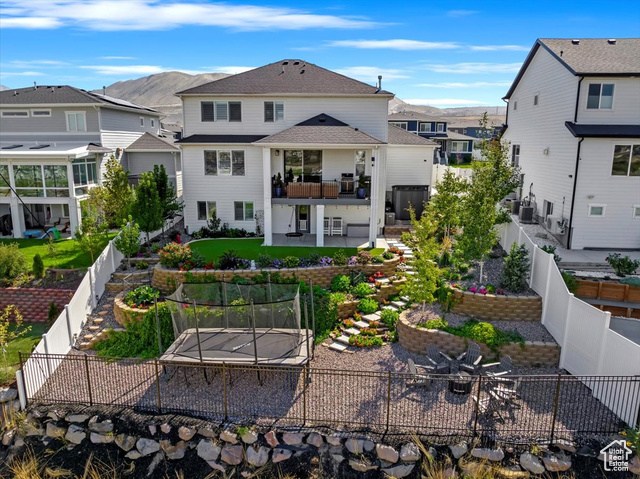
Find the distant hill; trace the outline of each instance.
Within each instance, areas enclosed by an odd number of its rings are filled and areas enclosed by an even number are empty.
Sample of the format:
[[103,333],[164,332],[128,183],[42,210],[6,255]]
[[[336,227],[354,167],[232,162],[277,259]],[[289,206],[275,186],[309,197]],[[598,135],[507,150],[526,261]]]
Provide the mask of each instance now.
[[0,91],[8,90],[9,88],[3,85],[0,85]]
[[[229,76],[223,73],[208,73],[193,75],[175,71],[171,71],[131,80],[121,81],[105,87],[107,95],[157,109],[168,116],[162,122],[182,124],[181,100],[173,94],[177,92]],[[414,111],[441,118],[452,124],[469,126],[477,125],[480,118],[486,110],[489,115],[489,122],[498,125],[504,123],[506,110],[504,106],[482,107],[439,108],[419,105],[411,105],[395,97],[389,104],[389,113],[404,111]],[[94,90],[99,94],[103,90]]]

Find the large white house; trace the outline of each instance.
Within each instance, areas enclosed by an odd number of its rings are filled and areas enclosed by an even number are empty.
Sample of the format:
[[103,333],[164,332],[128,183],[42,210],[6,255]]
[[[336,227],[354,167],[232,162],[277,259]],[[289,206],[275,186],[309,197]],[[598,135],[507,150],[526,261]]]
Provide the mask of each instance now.
[[[302,60],[290,59],[274,63],[177,93],[183,103],[184,129],[181,141],[186,227],[192,232],[204,226],[213,214],[232,227],[255,231],[258,227],[264,235],[264,244],[268,245],[287,234],[315,235],[315,245],[322,246],[329,235],[360,238],[372,245],[382,232],[385,220],[385,208],[405,209],[411,200],[418,207],[427,198],[435,143],[389,125],[387,121],[388,101],[394,97],[392,93],[330,71]],[[276,184],[278,174],[285,185]]]
[[521,167],[523,175],[522,198],[533,199],[536,209],[534,218],[538,220],[567,247],[573,249],[640,249],[640,38],[622,39],[538,39],[505,97],[508,103],[505,139],[511,143],[512,161]]
[[72,234],[81,222],[80,202],[85,199],[89,189],[100,184],[106,161],[112,154],[127,168],[132,169],[134,175],[152,169],[154,164],[163,163],[176,186],[180,189],[180,162],[179,149],[160,137],[160,113],[155,110],[114,98],[68,86],[35,86],[33,87],[0,91],[0,236],[23,237],[26,233],[35,237],[43,234],[42,227],[55,226]]

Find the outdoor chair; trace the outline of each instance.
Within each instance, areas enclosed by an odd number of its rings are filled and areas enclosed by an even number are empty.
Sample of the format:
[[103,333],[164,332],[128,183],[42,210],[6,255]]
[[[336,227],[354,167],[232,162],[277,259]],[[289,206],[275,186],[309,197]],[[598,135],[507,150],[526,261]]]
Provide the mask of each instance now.
[[491,389],[503,402],[507,406],[512,406],[514,401],[519,398],[518,390],[521,383],[521,378],[510,379],[512,378],[505,378],[495,377],[490,380],[492,385]]
[[433,367],[436,374],[448,374],[450,370],[450,365],[452,358],[447,355],[439,350],[435,344],[429,344],[427,348],[427,358],[429,362],[429,365]]
[[407,382],[407,386],[413,386],[428,387],[431,383],[431,379],[428,374],[420,373],[419,374],[418,369],[421,369],[427,372],[433,372],[434,368],[427,366],[416,365],[412,359],[408,359],[408,364],[409,370],[411,374],[411,378]]
[[478,371],[482,357],[481,352],[479,346],[475,343],[469,343],[467,350],[463,353],[457,358],[458,361],[462,361],[459,366],[461,370],[469,373],[474,374]]
[[510,373],[512,369],[512,361],[509,355],[506,355],[501,358],[499,362],[490,363],[481,365],[482,370],[484,371],[490,368],[496,368],[492,371],[486,371],[487,377],[498,377],[506,375]]
[[498,395],[492,391],[489,391],[488,395],[482,398],[478,398],[478,396],[473,395],[472,397],[475,403],[477,403],[477,409],[478,415],[482,415],[486,417],[493,417],[493,415],[497,415],[503,423],[505,422],[500,410],[502,402]]

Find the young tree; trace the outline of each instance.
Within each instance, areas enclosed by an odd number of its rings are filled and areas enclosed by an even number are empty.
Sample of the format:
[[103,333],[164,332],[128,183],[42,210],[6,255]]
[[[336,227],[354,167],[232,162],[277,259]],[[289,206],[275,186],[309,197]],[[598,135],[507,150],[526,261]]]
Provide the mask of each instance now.
[[82,204],[82,218],[81,225],[75,230],[75,240],[82,251],[90,254],[92,264],[95,260],[95,256],[102,249],[104,240],[101,236],[105,234],[108,230],[108,224],[101,219],[101,214],[94,205],[87,202]]
[[457,177],[451,170],[447,169],[441,181],[436,184],[436,192],[430,201],[429,208],[433,210],[438,223],[438,233],[448,239],[451,234],[451,230],[460,226],[462,213],[463,197],[468,189],[468,184],[466,180]]
[[138,224],[141,230],[146,233],[147,239],[147,244],[150,244],[149,233],[161,228],[164,222],[162,206],[156,183],[152,172],[142,173],[136,191],[136,197],[133,206],[133,218]]
[[0,374],[0,382],[5,382],[9,379],[7,375],[9,371],[6,356],[8,344],[12,341],[21,337],[31,330],[31,326],[27,326],[23,328],[23,317],[18,309],[15,305],[11,304],[4,307],[0,312],[0,349],[2,350],[3,364],[2,374]]
[[524,291],[527,287],[527,283],[530,273],[530,266],[529,253],[524,244],[513,243],[508,256],[504,258],[503,274],[501,282],[501,286],[510,291],[516,293]]
[[[157,186],[162,210],[163,219],[166,220],[174,217],[183,207],[183,201],[177,199],[173,184],[169,180],[164,165],[154,165],[153,176]],[[164,237],[164,220],[162,227]]]
[[118,227],[127,217],[131,210],[134,198],[134,192],[129,183],[128,176],[129,172],[125,170],[115,157],[111,156],[111,158],[106,161],[104,178],[102,182],[102,187],[91,189],[89,193],[89,202],[102,211],[110,227]]
[[133,255],[137,254],[140,250],[139,225],[133,221],[131,214],[129,215],[128,220],[124,220],[121,230],[114,240],[114,244],[115,248],[126,256],[128,260],[129,267],[131,267],[130,259]]

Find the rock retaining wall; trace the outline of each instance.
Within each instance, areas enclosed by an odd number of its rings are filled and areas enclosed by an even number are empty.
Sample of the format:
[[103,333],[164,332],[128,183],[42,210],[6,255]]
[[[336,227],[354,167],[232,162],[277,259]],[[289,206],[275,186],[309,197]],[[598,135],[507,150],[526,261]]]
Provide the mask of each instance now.
[[60,289],[24,288],[0,288],[0,307],[12,304],[16,305],[26,322],[44,322],[47,320],[49,308],[51,302],[55,303],[61,313],[64,309],[64,305],[68,304],[75,292],[74,290]]
[[[400,344],[411,352],[418,354],[426,354],[428,344],[434,344],[445,353],[456,356],[465,351],[470,340],[440,330],[419,328],[409,322],[406,311],[400,315],[397,327],[398,335]],[[509,355],[515,364],[526,366],[557,366],[559,361],[561,348],[556,343],[546,342],[525,342],[524,346],[514,343],[504,345],[499,348],[499,355]],[[483,343],[478,343],[485,358],[492,358],[497,355]]]
[[[380,303],[381,301],[386,300],[390,297],[398,294],[398,286],[404,282],[404,280],[396,281],[390,284],[386,284],[377,289],[375,294],[370,296]],[[357,306],[360,301],[359,299],[352,301],[348,301],[338,304],[337,308],[338,312],[338,318],[345,319],[353,316],[357,311]]]
[[121,325],[125,327],[128,322],[135,321],[141,321],[144,315],[148,311],[145,309],[132,308],[126,305],[123,301],[124,293],[119,293],[114,300],[114,304],[113,311],[115,320]]
[[[333,278],[340,274],[348,274],[352,271],[362,272],[369,275],[381,270],[387,276],[395,274],[400,259],[396,257],[390,260],[386,260],[380,264],[318,267],[283,269],[268,269],[262,270],[273,274],[278,273],[281,277],[288,278],[295,277],[306,282],[312,280],[313,284],[325,288],[329,287]],[[178,271],[174,269],[169,269],[159,264],[154,269],[152,285],[164,294],[171,294],[185,279],[187,272]],[[196,277],[206,275],[214,277],[220,281],[224,277],[227,282],[235,275],[245,278],[250,278],[261,272],[261,270],[193,270],[189,272]]]
[[542,298],[538,296],[509,296],[473,293],[456,290],[454,293],[459,302],[452,310],[455,313],[487,320],[524,321],[540,321],[542,312]]

